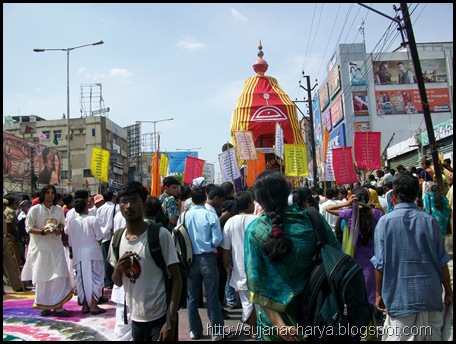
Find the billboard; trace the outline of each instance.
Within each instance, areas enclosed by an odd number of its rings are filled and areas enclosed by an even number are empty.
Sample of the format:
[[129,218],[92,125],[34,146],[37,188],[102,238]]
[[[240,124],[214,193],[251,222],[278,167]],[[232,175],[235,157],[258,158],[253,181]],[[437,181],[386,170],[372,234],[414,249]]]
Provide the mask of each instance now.
[[[387,61],[373,61],[374,81],[376,85],[397,84],[407,84],[416,83],[416,76],[412,61],[402,60],[391,60]],[[445,63],[445,59],[420,59],[420,61],[424,82],[428,83],[439,82],[447,82],[448,76]]]
[[168,165],[169,171],[170,174],[177,173],[183,173],[185,169],[185,160],[187,156],[191,156],[197,158],[198,158],[198,152],[196,151],[189,151],[187,152],[165,152],[168,156],[169,161]]
[[61,152],[55,149],[3,132],[3,176],[7,179],[22,180],[28,182],[32,180],[32,170],[37,179],[38,185],[43,186],[49,184],[61,186],[62,157]]
[[[423,113],[421,98],[418,89],[397,90],[392,88],[379,91],[375,91],[376,102],[377,106],[377,115],[381,116],[386,115],[413,114]],[[450,112],[450,100],[448,88],[434,88],[432,89],[426,89],[426,92],[430,113],[446,112]]]

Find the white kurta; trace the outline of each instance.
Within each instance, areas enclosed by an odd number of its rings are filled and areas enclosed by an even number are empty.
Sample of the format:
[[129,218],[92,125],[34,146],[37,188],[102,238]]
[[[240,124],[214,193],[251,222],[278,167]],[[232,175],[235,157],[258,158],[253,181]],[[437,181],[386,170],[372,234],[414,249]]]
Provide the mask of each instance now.
[[223,238],[220,245],[223,249],[231,250],[233,265],[232,276],[231,274],[230,285],[237,290],[247,290],[247,277],[245,272],[244,259],[244,244],[245,230],[252,220],[253,221],[259,215],[250,214],[238,214],[228,219],[224,226],[223,234]]
[[[30,280],[36,285],[35,300],[34,307],[42,309],[54,309],[59,308],[72,297],[72,288],[68,269],[65,258],[64,249],[60,236],[54,234],[50,234],[43,236],[35,234],[31,234],[27,254],[26,262],[22,270],[21,279],[25,281]],[[59,224],[63,225],[65,220],[63,209],[59,206],[54,205],[49,208],[42,204],[38,204],[30,208],[26,220],[26,230],[28,233],[34,228],[42,229],[45,225],[45,221],[50,218],[55,218]]]
[[99,241],[103,239],[103,234],[101,230],[101,220],[94,216],[82,215],[77,217],[70,223],[68,228],[69,246],[72,247],[73,257],[73,266],[77,272],[76,279],[76,286],[78,298],[81,303],[85,300],[90,308],[92,304],[92,294],[97,300],[101,296],[104,284],[104,268],[102,255]]
[[250,302],[248,297],[247,278],[244,262],[244,245],[245,231],[247,227],[259,215],[251,214],[238,214],[228,219],[224,226],[223,234],[223,238],[220,245],[223,249],[231,250],[233,268],[230,280],[230,285],[238,291],[242,307],[242,322],[247,322],[254,308],[254,304]]

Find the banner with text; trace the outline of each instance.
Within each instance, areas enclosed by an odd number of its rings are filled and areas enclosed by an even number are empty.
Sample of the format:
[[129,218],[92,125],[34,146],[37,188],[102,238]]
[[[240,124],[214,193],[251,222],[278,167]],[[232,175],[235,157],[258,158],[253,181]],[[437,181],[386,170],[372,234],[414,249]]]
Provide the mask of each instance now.
[[276,125],[275,138],[275,153],[279,158],[283,160],[284,158],[284,138],[283,131],[279,123],[277,121]]
[[285,175],[288,176],[301,177],[305,177],[309,176],[308,166],[307,159],[307,150],[306,145],[302,145],[284,144],[284,152],[285,160],[284,158],[285,166]]
[[[380,91],[375,91],[376,102],[377,106],[377,115],[381,116],[386,115],[417,114],[423,113],[421,97],[418,89],[412,89],[400,90],[391,88]],[[429,109],[431,113],[448,112],[450,111],[450,98],[448,88],[427,88],[426,93],[429,105]]]
[[381,154],[380,150],[381,142],[381,132],[354,132],[354,153],[356,164],[359,169],[365,169],[369,171],[373,169],[381,169]]
[[165,177],[168,175],[168,166],[169,162],[168,155],[165,153],[161,153],[160,157],[159,172],[160,176]]
[[188,156],[187,155],[185,163],[184,178],[184,183],[192,185],[193,179],[203,176],[203,173],[205,161],[201,159]]
[[258,158],[254,142],[253,135],[252,131],[234,131],[234,135],[237,149],[240,160],[257,160]]
[[229,149],[228,149],[219,155],[219,161],[221,169],[222,177],[223,182],[228,181],[232,182],[237,179],[241,177],[241,175],[236,155],[236,151],[234,147]]
[[108,183],[109,177],[109,172],[110,152],[109,150],[95,147],[92,148],[91,171],[92,175],[96,178],[104,182]]
[[334,173],[336,183],[340,185],[344,184],[355,183],[359,181],[354,167],[353,160],[351,145],[346,147],[340,147],[332,149],[332,165]]

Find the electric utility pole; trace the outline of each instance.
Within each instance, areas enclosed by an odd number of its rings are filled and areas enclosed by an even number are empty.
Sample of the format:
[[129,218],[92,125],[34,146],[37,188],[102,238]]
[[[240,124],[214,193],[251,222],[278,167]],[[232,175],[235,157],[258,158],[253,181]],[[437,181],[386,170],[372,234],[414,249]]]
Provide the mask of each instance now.
[[[407,3],[400,3],[401,10],[403,17],[404,25],[403,27],[399,17],[393,18],[378,11],[361,3],[357,4],[375,12],[397,23],[398,24],[404,48],[408,44],[413,63],[422,105],[424,118],[426,126],[429,142],[429,147],[430,149],[434,167],[436,181],[440,190],[443,190],[443,184],[441,167],[439,162],[438,149],[436,144],[434,130],[431,116],[423,77],[417,48],[412,26],[408,9]],[[403,30],[406,31],[408,42],[405,41]],[[394,10],[398,11],[395,5],[393,5]]]
[[312,97],[311,93],[315,88],[318,84],[317,79],[315,84],[311,89],[310,84],[310,76],[304,75],[303,76],[306,80],[306,87],[302,86],[300,81],[300,87],[307,91],[308,97],[307,104],[308,102],[309,116],[310,134],[311,154],[314,182],[315,186],[318,181],[318,175],[316,158],[315,135],[313,116]]
[[400,3],[401,10],[403,15],[405,29],[407,34],[410,53],[412,58],[414,67],[421,100],[423,111],[429,142],[429,146],[431,153],[435,174],[437,184],[440,190],[443,190],[443,183],[441,167],[439,162],[438,149],[436,143],[433,125],[428,101],[424,81],[416,43],[408,9],[407,3]]

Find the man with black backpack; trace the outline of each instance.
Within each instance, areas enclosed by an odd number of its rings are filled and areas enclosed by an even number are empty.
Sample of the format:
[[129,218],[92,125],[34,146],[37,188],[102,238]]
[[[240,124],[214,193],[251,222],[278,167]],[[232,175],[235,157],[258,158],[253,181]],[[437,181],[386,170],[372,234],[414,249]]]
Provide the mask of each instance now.
[[112,244],[110,248],[110,263],[115,267],[111,278],[117,286],[124,286],[126,297],[126,302],[130,308],[132,325],[132,336],[135,341],[177,340],[178,329],[178,306],[182,285],[181,274],[178,266],[179,260],[170,232],[163,227],[159,227],[159,241],[164,261],[172,281],[172,289],[168,303],[165,282],[165,277],[161,269],[156,263],[148,248],[149,242],[149,237],[153,224],[146,223],[143,218],[144,206],[148,193],[142,184],[138,182],[129,182],[119,191],[119,198],[120,210],[126,221],[126,230],[122,232],[119,245],[118,260]]

